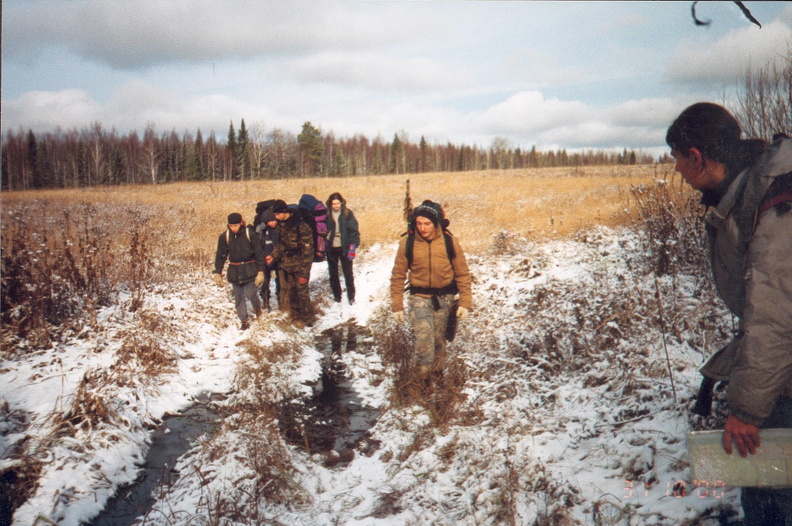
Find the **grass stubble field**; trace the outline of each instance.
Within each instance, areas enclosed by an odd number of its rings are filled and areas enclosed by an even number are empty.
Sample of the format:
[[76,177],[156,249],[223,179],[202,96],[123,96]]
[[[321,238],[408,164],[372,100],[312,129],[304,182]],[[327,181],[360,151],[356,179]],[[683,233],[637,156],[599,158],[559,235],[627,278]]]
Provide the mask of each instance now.
[[303,193],[313,194],[323,202],[331,192],[341,192],[358,219],[362,236],[362,250],[376,243],[395,243],[405,230],[403,208],[408,179],[413,206],[427,198],[442,203],[451,222],[450,229],[461,241],[469,253],[481,253],[490,249],[495,235],[502,231],[536,241],[567,238],[598,225],[612,227],[627,224],[636,219],[635,202],[631,190],[642,185],[654,186],[656,180],[667,180],[679,188],[679,178],[674,176],[673,165],[572,167],[350,177],[189,183],[8,192],[2,194],[4,233],[13,220],[8,211],[22,204],[34,223],[47,212],[79,205],[92,205],[108,210],[108,228],[121,227],[127,218],[126,208],[134,215],[144,213],[149,219],[149,234],[156,238],[159,233],[164,236],[176,229],[182,232],[178,243],[171,243],[166,250],[173,256],[184,257],[195,263],[211,264],[217,235],[224,230],[227,213],[238,211],[247,223],[253,223],[256,202],[278,197],[294,204]]

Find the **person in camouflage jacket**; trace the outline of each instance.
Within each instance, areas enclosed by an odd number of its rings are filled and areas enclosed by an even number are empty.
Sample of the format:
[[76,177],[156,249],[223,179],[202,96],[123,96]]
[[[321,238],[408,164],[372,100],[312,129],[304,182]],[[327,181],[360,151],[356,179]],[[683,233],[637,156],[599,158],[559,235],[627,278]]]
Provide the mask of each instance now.
[[281,284],[281,297],[284,304],[284,308],[288,309],[296,326],[313,325],[315,315],[309,292],[309,283],[314,254],[313,232],[310,226],[305,223],[297,213],[290,210],[284,201],[278,200],[272,209],[278,222],[278,242],[271,255],[267,256],[266,261],[269,266],[274,263],[278,265]]

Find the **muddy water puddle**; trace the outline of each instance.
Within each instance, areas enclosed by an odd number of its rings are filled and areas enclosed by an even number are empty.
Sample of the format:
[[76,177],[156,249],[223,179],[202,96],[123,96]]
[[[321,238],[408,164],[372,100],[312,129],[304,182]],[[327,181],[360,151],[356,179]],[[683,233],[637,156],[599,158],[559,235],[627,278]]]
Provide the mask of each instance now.
[[349,379],[343,358],[345,354],[355,351],[364,353],[372,346],[372,339],[365,329],[352,320],[325,331],[317,337],[316,348],[323,354],[321,382],[315,388],[315,394],[312,399],[286,405],[281,420],[281,428],[287,440],[302,447],[311,454],[326,453],[326,466],[351,461],[356,450],[371,455],[380,445],[370,437],[370,431],[381,414],[380,409],[368,406],[354,389]]

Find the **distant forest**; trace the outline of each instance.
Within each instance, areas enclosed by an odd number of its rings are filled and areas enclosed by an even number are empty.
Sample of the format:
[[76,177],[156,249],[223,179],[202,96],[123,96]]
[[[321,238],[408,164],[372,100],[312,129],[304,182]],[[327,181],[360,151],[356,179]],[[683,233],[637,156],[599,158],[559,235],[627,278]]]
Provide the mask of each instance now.
[[248,130],[243,119],[237,131],[232,121],[225,141],[219,142],[213,133],[205,138],[200,130],[179,135],[175,130],[158,134],[150,123],[141,138],[136,131],[125,135],[104,129],[98,122],[82,130],[57,131],[37,135],[31,130],[9,131],[2,140],[2,190],[19,190],[165,183],[183,181],[225,181],[303,177],[347,177],[351,176],[545,167],[654,163],[653,156],[626,149],[620,152],[596,150],[569,153],[564,149],[553,151],[525,150],[513,147],[508,139],[496,137],[489,148],[450,144],[428,144],[422,136],[418,144],[409,142],[406,133],[396,133],[390,142],[358,135],[345,139],[338,139],[306,122],[298,136],[280,129],[264,130],[258,127]]

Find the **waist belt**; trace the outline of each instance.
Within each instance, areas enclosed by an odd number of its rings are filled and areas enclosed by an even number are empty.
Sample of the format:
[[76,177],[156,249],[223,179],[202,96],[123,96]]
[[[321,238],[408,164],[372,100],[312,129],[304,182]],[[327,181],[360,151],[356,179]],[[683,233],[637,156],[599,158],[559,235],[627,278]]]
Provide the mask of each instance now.
[[254,263],[257,261],[253,260],[249,260],[251,261],[241,262],[229,262],[229,265],[242,265],[250,263]]
[[450,294],[454,294],[458,293],[458,288],[455,281],[452,281],[449,285],[439,288],[421,287],[410,285],[409,290],[411,294],[419,294],[435,296]]

